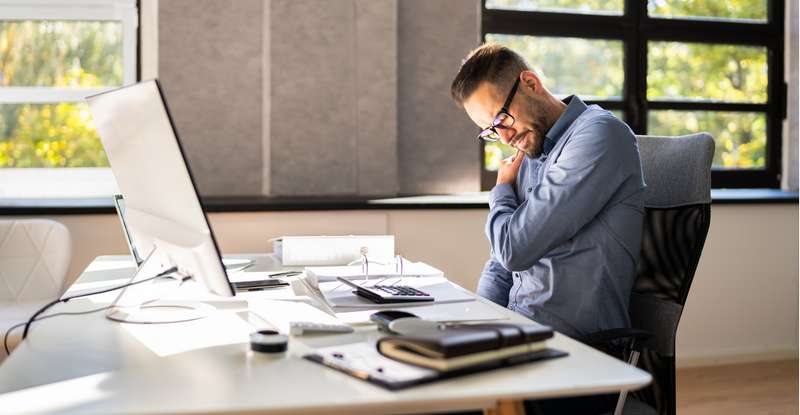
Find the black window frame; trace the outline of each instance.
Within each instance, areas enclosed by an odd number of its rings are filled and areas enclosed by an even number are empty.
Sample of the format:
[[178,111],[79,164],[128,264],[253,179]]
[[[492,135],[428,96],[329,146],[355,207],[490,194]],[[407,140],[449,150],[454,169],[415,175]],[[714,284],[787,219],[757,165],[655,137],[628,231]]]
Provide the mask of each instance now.
[[[648,110],[702,110],[713,111],[758,112],[766,115],[766,157],[764,169],[712,169],[712,184],[713,188],[780,188],[782,167],[782,125],[786,115],[786,100],[787,88],[784,76],[784,0],[767,0],[767,21],[763,23],[675,18],[649,17],[646,0],[624,0],[624,14],[618,15],[488,9],[484,0],[481,5],[481,40],[489,33],[498,34],[564,37],[593,39],[622,40],[624,47],[624,80],[622,100],[586,101],[609,110],[622,110],[625,115],[625,121],[636,134],[647,134]],[[768,71],[767,103],[728,103],[669,100],[648,101],[646,96],[647,84],[647,51],[649,41],[668,41],[710,44],[725,44],[766,47]],[[496,172],[486,170],[484,166],[484,144],[480,143],[481,190],[490,190],[496,180]]]

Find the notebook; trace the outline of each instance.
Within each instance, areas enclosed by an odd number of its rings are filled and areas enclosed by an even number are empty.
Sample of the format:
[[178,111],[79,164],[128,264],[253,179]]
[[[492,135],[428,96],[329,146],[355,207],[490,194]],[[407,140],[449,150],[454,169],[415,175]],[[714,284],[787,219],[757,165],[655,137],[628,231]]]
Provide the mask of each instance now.
[[452,371],[442,372],[397,361],[384,356],[379,353],[375,342],[361,342],[350,344],[321,348],[314,353],[304,356],[304,358],[389,390],[399,390],[436,381],[458,377],[490,370],[504,368],[536,361],[567,356],[567,352],[549,348],[492,362]]
[[413,334],[384,337],[377,342],[377,347],[380,353],[392,359],[443,372],[447,372],[507,359],[540,351],[546,348],[545,341],[554,336],[551,327],[534,324],[484,323],[479,324],[439,325]]

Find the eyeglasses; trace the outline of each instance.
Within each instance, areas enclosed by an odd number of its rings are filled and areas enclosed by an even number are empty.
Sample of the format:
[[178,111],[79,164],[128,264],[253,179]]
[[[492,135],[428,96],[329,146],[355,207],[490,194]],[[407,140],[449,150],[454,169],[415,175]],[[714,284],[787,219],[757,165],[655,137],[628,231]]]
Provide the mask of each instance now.
[[502,108],[495,117],[490,126],[482,130],[477,136],[478,140],[489,142],[495,142],[500,139],[500,135],[497,130],[498,128],[503,129],[509,128],[513,125],[515,120],[513,116],[508,113],[508,108],[512,101],[518,88],[521,79],[518,76]]

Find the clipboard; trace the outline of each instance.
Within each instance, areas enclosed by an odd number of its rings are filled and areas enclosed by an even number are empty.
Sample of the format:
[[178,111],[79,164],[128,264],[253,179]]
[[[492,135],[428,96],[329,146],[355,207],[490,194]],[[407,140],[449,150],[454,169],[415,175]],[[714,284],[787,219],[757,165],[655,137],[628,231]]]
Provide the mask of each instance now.
[[441,372],[400,362],[384,356],[378,352],[375,342],[362,342],[345,345],[321,348],[314,353],[303,356],[304,359],[320,364],[389,390],[398,390],[456,377],[543,360],[568,356],[566,352],[555,349],[549,348],[526,354],[453,371]]

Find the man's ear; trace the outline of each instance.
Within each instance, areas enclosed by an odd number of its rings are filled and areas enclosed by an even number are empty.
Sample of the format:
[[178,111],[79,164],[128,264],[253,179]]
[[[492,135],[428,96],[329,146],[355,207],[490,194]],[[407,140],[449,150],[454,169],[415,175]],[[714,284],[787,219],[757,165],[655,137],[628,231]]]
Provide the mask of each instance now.
[[538,76],[532,71],[527,70],[520,73],[521,85],[530,94],[538,93],[541,89],[541,82]]

